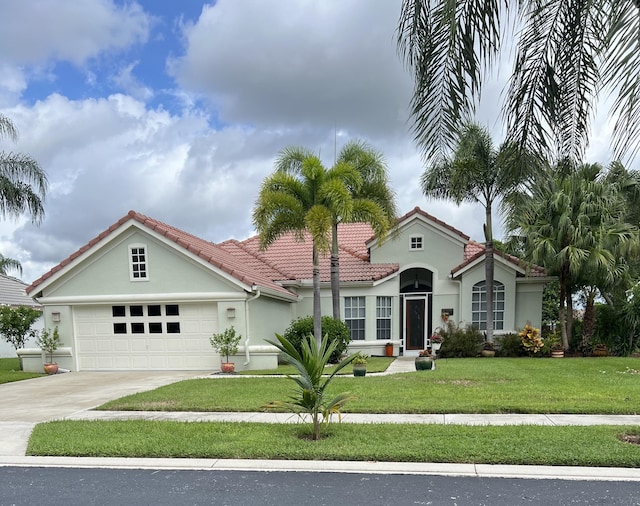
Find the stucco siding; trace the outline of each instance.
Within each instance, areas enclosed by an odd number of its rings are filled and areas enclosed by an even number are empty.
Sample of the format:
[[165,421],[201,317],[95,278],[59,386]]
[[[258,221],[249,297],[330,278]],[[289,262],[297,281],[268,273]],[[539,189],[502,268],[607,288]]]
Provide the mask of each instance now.
[[544,287],[544,283],[517,283],[517,301],[515,311],[515,320],[517,329],[521,329],[526,323],[530,322],[534,327],[541,328],[542,306],[542,298]]

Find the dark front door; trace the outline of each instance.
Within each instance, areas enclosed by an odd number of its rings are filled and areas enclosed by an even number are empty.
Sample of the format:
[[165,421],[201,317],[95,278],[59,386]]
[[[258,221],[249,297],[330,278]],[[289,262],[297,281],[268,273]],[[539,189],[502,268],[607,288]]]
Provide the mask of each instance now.
[[405,304],[405,345],[407,350],[422,350],[425,346],[425,330],[426,328],[425,313],[426,298],[417,298],[415,299],[406,299]]

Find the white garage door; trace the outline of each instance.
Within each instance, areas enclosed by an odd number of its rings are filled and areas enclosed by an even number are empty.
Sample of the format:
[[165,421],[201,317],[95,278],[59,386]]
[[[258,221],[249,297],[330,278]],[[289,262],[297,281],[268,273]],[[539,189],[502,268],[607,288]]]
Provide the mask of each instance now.
[[211,370],[218,367],[219,361],[209,342],[209,338],[217,329],[217,308],[215,303],[203,304],[164,304],[144,304],[92,306],[80,306],[75,308],[74,312],[79,370]]

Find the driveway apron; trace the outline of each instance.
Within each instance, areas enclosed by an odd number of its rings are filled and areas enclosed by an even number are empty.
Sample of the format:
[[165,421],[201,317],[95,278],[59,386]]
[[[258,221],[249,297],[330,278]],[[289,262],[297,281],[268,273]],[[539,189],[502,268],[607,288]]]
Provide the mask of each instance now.
[[110,400],[131,394],[152,389],[175,382],[204,375],[206,372],[188,371],[155,371],[135,372],[123,371],[121,372],[74,372],[42,377],[0,385],[0,456],[14,455],[25,455],[28,438],[36,423],[64,418],[81,411],[93,408]]

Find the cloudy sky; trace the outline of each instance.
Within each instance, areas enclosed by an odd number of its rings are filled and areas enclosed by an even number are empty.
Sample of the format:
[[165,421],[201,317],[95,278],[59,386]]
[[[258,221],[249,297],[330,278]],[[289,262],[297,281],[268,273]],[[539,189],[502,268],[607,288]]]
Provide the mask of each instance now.
[[[456,207],[445,202],[427,201],[417,185],[424,166],[411,137],[408,110],[412,84],[395,51],[395,29],[402,0],[220,0],[210,3],[200,0],[73,0],[0,0],[0,111],[12,119],[21,133],[16,146],[2,138],[0,149],[28,153],[38,160],[51,181],[44,222],[37,228],[26,219],[0,222],[0,253],[23,262],[25,282],[31,282],[132,209],[216,242],[231,238],[243,239],[253,234],[250,215],[262,179],[272,171],[275,157],[284,146],[299,145],[318,151],[327,165],[332,165],[335,141],[338,150],[347,140],[363,139],[385,154],[401,213],[418,206],[480,240],[483,212],[472,206]],[[488,85],[478,119],[493,131],[496,143],[501,140],[497,103],[506,77],[498,75]],[[594,130],[594,150],[607,143],[605,128]]]

